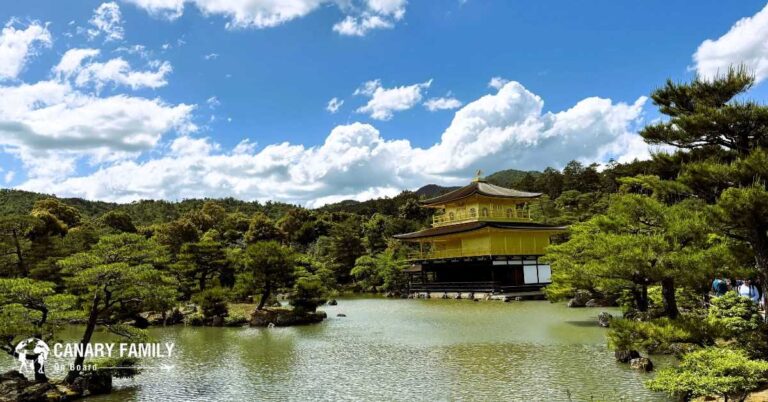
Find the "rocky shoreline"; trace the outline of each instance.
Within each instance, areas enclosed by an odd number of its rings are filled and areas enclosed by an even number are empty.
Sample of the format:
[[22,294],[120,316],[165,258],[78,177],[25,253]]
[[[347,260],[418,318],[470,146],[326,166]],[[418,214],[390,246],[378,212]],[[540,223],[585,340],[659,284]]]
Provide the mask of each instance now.
[[61,402],[74,400],[89,396],[108,394],[112,391],[112,378],[111,374],[94,371],[83,373],[70,384],[59,381],[35,382],[28,379],[16,369],[0,374],[0,402],[50,402],[57,401]]

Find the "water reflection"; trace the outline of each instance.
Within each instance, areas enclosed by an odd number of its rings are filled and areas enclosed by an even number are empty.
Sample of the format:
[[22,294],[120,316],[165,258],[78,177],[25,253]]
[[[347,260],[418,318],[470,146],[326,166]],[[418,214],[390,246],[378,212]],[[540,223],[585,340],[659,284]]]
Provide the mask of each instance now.
[[[119,391],[111,395],[93,399],[99,401],[138,401],[351,400],[392,401],[411,400],[567,400],[569,395],[574,400],[666,400],[664,396],[646,391],[641,383],[646,377],[614,362],[612,353],[605,348],[605,330],[596,326],[596,314],[605,309],[568,309],[562,305],[545,302],[498,303],[445,300],[394,300],[368,298],[339,300],[339,305],[324,307],[330,317],[324,324],[303,327],[264,329],[170,327],[151,330],[159,342],[175,342],[177,353],[172,362],[174,369],[147,371],[135,380],[117,380]],[[342,312],[348,317],[336,317]]]

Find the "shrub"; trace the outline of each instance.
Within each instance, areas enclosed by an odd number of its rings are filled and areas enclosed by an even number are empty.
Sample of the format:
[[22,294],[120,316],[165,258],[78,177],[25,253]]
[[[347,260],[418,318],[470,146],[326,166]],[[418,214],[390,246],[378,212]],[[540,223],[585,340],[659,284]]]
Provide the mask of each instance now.
[[760,326],[761,318],[756,304],[747,297],[741,296],[734,292],[727,292],[725,295],[712,299],[708,319],[710,325],[717,329],[722,337],[727,338],[737,337],[747,332],[754,331]]
[[233,326],[241,326],[245,324],[249,321],[248,316],[242,311],[232,311],[225,317],[224,322],[224,326],[232,327]]
[[717,348],[707,348],[684,355],[679,367],[664,369],[659,372],[655,378],[646,382],[649,389],[663,392],[686,399],[697,397],[714,395],[722,396],[726,402],[731,398],[741,401],[745,399],[747,393],[755,389],[765,382],[768,374],[768,362],[760,360],[750,360],[745,351]]
[[226,291],[219,287],[214,288],[209,288],[195,296],[195,300],[200,306],[203,317],[210,318],[218,316],[222,317],[226,317],[228,313],[227,303],[228,299]]
[[315,275],[308,275],[296,279],[290,299],[290,304],[299,311],[314,312],[318,306],[325,302],[325,289],[320,279]]
[[609,346],[616,350],[644,350],[649,353],[672,354],[677,350],[675,344],[685,343],[690,344],[704,345],[712,342],[713,338],[707,325],[701,325],[701,321],[682,318],[673,321],[667,318],[659,318],[648,321],[636,321],[624,319],[612,320],[608,336]]
[[186,315],[184,321],[185,325],[196,326],[201,326],[205,324],[205,319],[202,313],[198,312],[197,312]]

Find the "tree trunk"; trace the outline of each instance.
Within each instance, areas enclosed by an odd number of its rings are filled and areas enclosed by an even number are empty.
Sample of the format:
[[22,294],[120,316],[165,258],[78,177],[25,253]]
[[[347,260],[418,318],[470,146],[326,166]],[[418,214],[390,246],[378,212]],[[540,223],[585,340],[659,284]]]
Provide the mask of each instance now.
[[661,280],[662,290],[663,306],[665,315],[671,319],[675,319],[679,316],[679,312],[676,301],[675,288],[675,284],[673,278],[666,277]]
[[647,284],[643,283],[638,283],[636,287],[632,289],[633,297],[634,295],[635,303],[636,307],[639,312],[647,312],[648,308],[648,303]]
[[206,279],[206,274],[202,273],[199,282],[199,287],[201,292],[205,290],[207,278]]
[[34,361],[33,359],[34,375],[34,380],[37,382],[48,382],[48,379],[45,373],[44,366],[39,363],[37,359],[37,357],[36,356]]
[[633,287],[632,286],[631,293],[632,294],[634,301],[634,306],[637,311],[645,311],[647,310],[647,306],[645,306],[643,300],[642,293],[639,288],[640,285],[635,284],[637,285]]
[[[768,308],[768,246],[768,236],[763,228],[758,228],[753,236],[752,246],[755,253],[755,261],[760,281],[760,285],[762,292],[763,304],[764,308]],[[766,314],[764,318],[768,321],[768,314]]]
[[29,275],[26,269],[20,242],[17,236],[19,236],[15,230],[12,233],[16,256],[17,256],[17,267],[21,275],[25,277]]
[[[85,351],[85,346],[90,342],[96,326],[99,314],[99,309],[98,307],[100,300],[98,292],[93,299],[85,331],[83,337],[80,342],[81,350]],[[84,354],[77,354],[74,361],[73,369],[69,371],[64,381],[70,384],[74,382],[82,368],[84,361]]]
[[261,298],[257,307],[257,310],[262,310],[266,303],[271,293],[271,284],[267,283],[262,294]]

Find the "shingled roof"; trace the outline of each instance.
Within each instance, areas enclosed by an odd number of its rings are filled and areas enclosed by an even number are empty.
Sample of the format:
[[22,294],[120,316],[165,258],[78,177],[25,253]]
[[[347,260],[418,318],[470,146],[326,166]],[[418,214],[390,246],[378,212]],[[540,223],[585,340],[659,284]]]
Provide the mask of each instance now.
[[543,193],[526,192],[502,187],[491,184],[481,180],[476,180],[468,185],[458,189],[436,197],[422,201],[422,205],[437,205],[455,201],[477,194],[490,197],[505,198],[535,198],[540,197]]
[[395,239],[405,240],[416,239],[440,236],[473,231],[488,227],[493,228],[523,230],[546,230],[559,231],[566,230],[567,226],[554,226],[531,222],[495,222],[475,221],[465,223],[435,227],[415,232],[394,235]]

